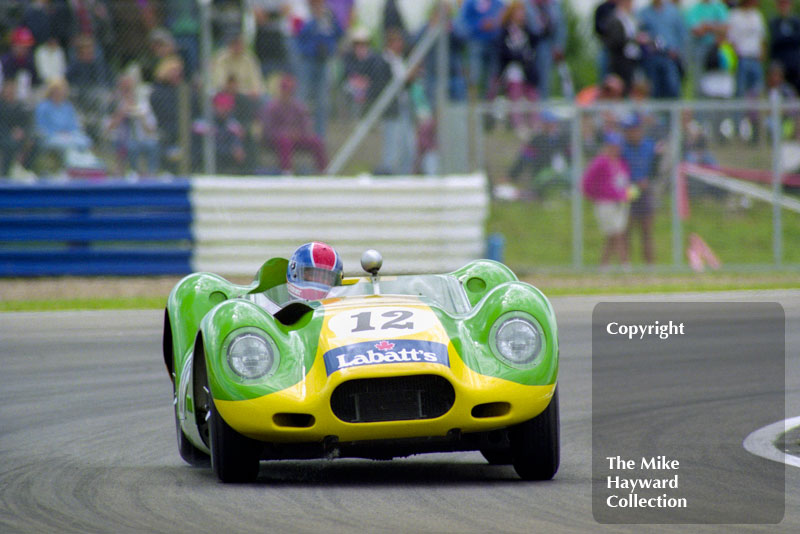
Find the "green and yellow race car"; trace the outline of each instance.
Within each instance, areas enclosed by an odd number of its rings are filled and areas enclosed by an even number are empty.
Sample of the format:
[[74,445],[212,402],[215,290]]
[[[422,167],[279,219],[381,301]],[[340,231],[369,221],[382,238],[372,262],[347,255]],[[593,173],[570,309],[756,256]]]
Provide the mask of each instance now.
[[211,273],[196,273],[183,278],[170,293],[165,314],[163,345],[164,360],[174,387],[175,418],[180,456],[191,465],[210,465],[222,482],[245,482],[257,479],[261,460],[353,457],[387,459],[420,453],[479,450],[491,464],[511,464],[522,479],[551,480],[559,467],[558,342],[555,314],[547,298],[534,286],[519,281],[509,268],[491,260],[476,260],[450,274],[380,276],[380,254],[368,250],[361,259],[368,276],[344,279],[320,300],[295,300],[287,288],[288,259],[270,259],[260,269],[251,285],[241,287]]

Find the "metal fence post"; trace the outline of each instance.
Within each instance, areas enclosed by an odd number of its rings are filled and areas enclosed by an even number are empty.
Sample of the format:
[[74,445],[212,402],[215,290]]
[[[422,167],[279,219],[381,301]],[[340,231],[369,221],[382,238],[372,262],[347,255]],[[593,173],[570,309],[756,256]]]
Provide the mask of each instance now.
[[211,69],[212,41],[211,16],[211,0],[198,0],[200,9],[201,59],[202,71],[201,94],[201,101],[203,117],[208,127],[208,131],[203,137],[203,152],[204,170],[206,174],[214,174],[216,170],[214,123],[213,111],[211,102],[212,94]]
[[178,140],[181,155],[178,165],[178,170],[181,175],[187,177],[191,172],[191,125],[192,119],[191,114],[192,104],[191,106],[192,94],[188,83],[184,81],[178,87]]
[[575,108],[571,123],[571,138],[572,170],[571,208],[572,222],[572,258],[573,268],[580,270],[583,266],[583,208],[581,182],[583,170],[583,160],[581,127],[582,115],[579,108]]
[[481,104],[472,105],[473,117],[474,143],[473,148],[472,167],[473,171],[485,173],[488,175],[488,170],[486,167],[484,148],[485,139],[484,134],[484,110]]
[[782,210],[780,201],[782,193],[781,144],[781,136],[782,132],[781,121],[781,107],[782,103],[780,95],[771,99],[771,119],[772,141],[772,181],[773,203],[773,254],[774,262],[777,267],[781,266],[783,258]]
[[672,196],[671,209],[672,248],[673,264],[676,269],[680,269],[683,265],[683,232],[679,209],[679,199],[680,195],[679,184],[680,162],[681,164],[682,150],[681,145],[682,141],[680,120],[681,114],[681,104],[676,102],[670,107],[670,137],[672,170],[671,183]]
[[439,23],[442,29],[437,43],[436,54],[436,71],[437,82],[435,95],[436,99],[437,143],[440,152],[439,163],[439,175],[446,175],[453,166],[447,149],[449,146],[447,129],[449,94],[448,96],[449,78],[449,20],[448,3],[440,2],[436,9],[440,9],[439,18]]

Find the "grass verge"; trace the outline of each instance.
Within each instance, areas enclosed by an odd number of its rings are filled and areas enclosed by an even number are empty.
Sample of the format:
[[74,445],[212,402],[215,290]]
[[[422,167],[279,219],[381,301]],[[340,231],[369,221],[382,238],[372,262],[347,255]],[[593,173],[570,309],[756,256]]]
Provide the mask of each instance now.
[[575,285],[571,285],[563,280],[556,283],[538,282],[534,279],[525,279],[538,287],[549,296],[594,295],[616,295],[639,294],[703,292],[749,290],[761,290],[800,289],[800,282],[795,274],[793,280],[750,280],[746,279],[740,280],[702,278],[690,280],[681,278],[671,279],[664,277],[659,280],[650,282],[642,281],[633,281],[629,283],[622,280],[609,280],[591,283],[582,282]]
[[[489,233],[500,232],[506,239],[505,261],[512,269],[562,267],[572,263],[572,214],[568,199],[560,198],[539,202],[493,202],[487,228]],[[683,225],[683,241],[684,257],[689,234],[696,233],[706,241],[724,265],[768,265],[773,262],[772,237],[772,207],[762,202],[755,202],[745,208],[727,201],[703,199],[692,202],[691,216]],[[672,260],[672,234],[669,206],[660,206],[656,213],[653,232],[657,266],[670,267]],[[590,205],[585,202],[583,213],[583,257],[585,266],[599,265],[603,238],[597,227]],[[783,209],[783,262],[788,265],[800,265],[800,214]],[[637,231],[631,242],[631,258],[634,266],[643,266],[640,239]]]
[[49,311],[72,310],[112,310],[135,309],[156,309],[163,308],[166,304],[166,296],[162,297],[125,297],[103,298],[87,298],[44,300],[24,300],[0,301],[0,311]]
[[[658,275],[636,274],[594,275],[534,275],[523,277],[524,281],[534,284],[549,296],[612,295],[750,290],[800,289],[800,277],[795,273],[749,273],[741,274],[719,273],[709,273],[698,275]],[[0,300],[0,312],[87,310],[162,309],[167,301],[165,296],[125,296],[82,298],[68,298],[24,300]]]

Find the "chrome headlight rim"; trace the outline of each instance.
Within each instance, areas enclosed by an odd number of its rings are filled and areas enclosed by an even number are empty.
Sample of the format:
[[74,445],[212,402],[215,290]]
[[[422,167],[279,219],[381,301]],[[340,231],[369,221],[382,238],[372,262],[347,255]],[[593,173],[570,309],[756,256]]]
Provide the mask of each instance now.
[[[264,331],[256,327],[244,327],[235,330],[228,334],[223,343],[222,349],[226,359],[227,367],[236,378],[243,381],[257,381],[273,376],[277,370],[280,362],[280,354],[277,346],[273,339]],[[234,363],[232,350],[237,342],[247,338],[254,338],[263,343],[265,349],[265,353],[271,360],[263,369],[256,373],[250,373],[242,372]]]
[[[538,320],[530,314],[522,311],[514,311],[503,314],[496,319],[491,328],[489,334],[489,345],[494,356],[500,361],[506,365],[513,368],[523,370],[529,370],[534,368],[540,364],[543,358],[547,344],[544,330]],[[539,339],[539,345],[538,350],[534,356],[524,361],[516,361],[504,355],[498,346],[497,339],[499,332],[504,326],[509,325],[514,322],[520,322],[525,323],[531,327]]]

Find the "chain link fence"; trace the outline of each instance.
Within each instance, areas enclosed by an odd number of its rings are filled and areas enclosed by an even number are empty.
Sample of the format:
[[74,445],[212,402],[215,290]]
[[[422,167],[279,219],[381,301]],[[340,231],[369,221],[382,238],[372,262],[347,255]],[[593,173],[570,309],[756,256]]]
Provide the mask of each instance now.
[[[286,174],[432,174],[471,171],[469,102],[480,101],[493,91],[500,59],[499,38],[512,23],[522,27],[540,18],[529,16],[527,6],[537,14],[541,3],[494,1],[488,14],[483,3],[457,0],[0,0],[0,51],[6,96],[0,104],[14,114],[14,134],[3,140],[0,175],[25,179],[53,176],[142,176],[204,173],[271,175]],[[559,28],[538,28],[542,35],[571,32],[573,39],[566,45],[571,56],[581,58],[577,17],[569,9]],[[562,62],[552,78],[553,95],[573,91],[566,63]],[[529,60],[550,38],[523,42]],[[488,21],[494,25],[490,31],[480,27]]]
[[797,102],[743,100],[687,102],[601,100],[584,107],[495,103],[476,107],[478,132],[475,150],[492,183],[493,209],[489,231],[505,236],[507,263],[521,269],[634,270],[652,271],[785,268],[800,265],[800,129],[800,107]]
[[[714,268],[718,265],[756,267],[800,264],[796,196],[799,166],[797,103],[728,100],[664,103],[644,99],[622,101],[601,91],[587,102],[585,90],[571,103],[537,102],[512,66],[504,69],[503,88],[469,70],[476,51],[462,30],[456,2],[233,0],[0,0],[0,58],[2,65],[0,116],[5,122],[0,175],[31,181],[43,176],[178,176],[193,173],[274,175],[287,174],[434,174],[486,170],[493,185],[494,205],[489,231],[506,235],[508,263],[518,267],[653,269]],[[610,164],[606,153],[619,150],[627,178],[637,187],[606,188],[626,195],[617,208],[587,200],[582,182],[588,168]],[[572,86],[566,62],[553,67],[553,95],[571,96]],[[573,15],[567,50],[574,59],[576,34],[587,35]],[[504,11],[504,25],[514,19]]]
[[406,59],[441,20],[455,16],[455,5],[429,0],[413,3],[386,2],[255,0],[0,0],[0,53],[3,63],[3,112],[15,114],[15,133],[2,147],[0,176],[51,176],[184,175],[193,172],[266,175],[323,173],[384,90],[402,76],[407,82],[391,93],[388,104],[347,158],[341,158],[336,173],[406,174],[439,172],[434,121],[438,77],[435,41],[429,38],[412,66]]

